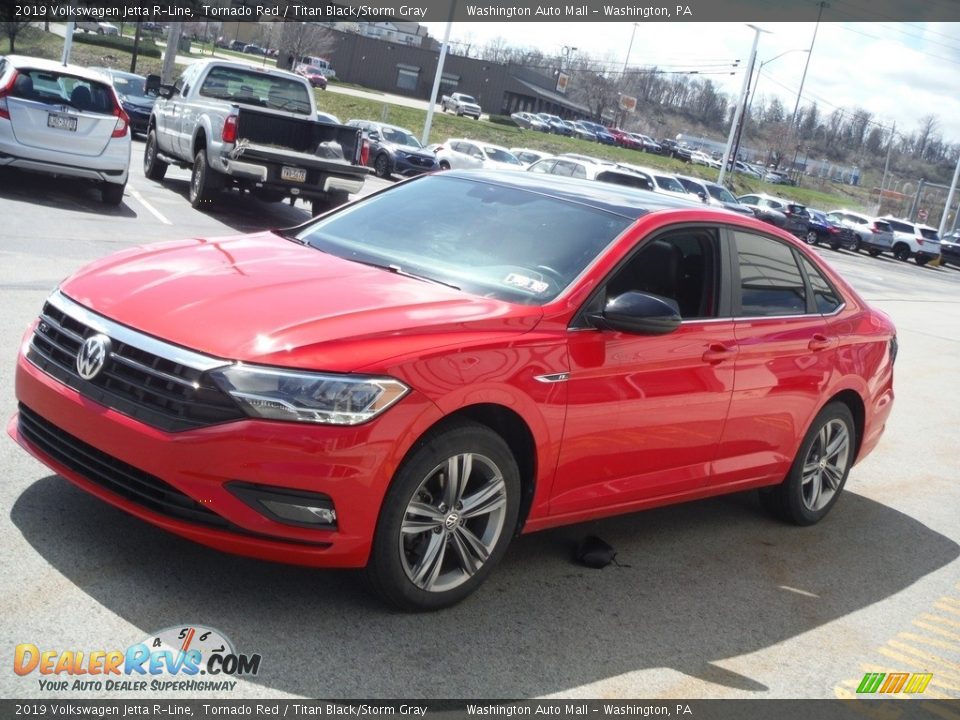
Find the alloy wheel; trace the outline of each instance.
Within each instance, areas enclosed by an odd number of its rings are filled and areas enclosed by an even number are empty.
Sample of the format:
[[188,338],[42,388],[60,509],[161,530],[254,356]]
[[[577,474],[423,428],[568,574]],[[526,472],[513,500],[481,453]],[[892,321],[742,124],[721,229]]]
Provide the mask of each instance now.
[[811,446],[804,461],[801,484],[801,496],[805,507],[814,513],[829,504],[843,482],[851,455],[850,435],[846,424],[838,419],[832,419],[823,425]]
[[481,569],[495,548],[503,531],[507,514],[507,488],[502,472],[490,458],[477,453],[461,453],[436,466],[422,481],[406,507],[398,540],[402,567],[408,578],[418,588],[430,592],[444,592],[462,585]]

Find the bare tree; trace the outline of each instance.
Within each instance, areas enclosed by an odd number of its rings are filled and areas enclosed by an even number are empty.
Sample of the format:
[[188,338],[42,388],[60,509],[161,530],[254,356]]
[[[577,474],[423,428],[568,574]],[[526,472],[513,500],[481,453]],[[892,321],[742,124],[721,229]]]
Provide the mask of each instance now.
[[938,128],[939,122],[938,117],[934,114],[929,114],[920,119],[920,128],[919,128],[914,148],[914,157],[923,158],[925,152],[929,141],[934,133]]
[[277,63],[279,68],[293,69],[303,56],[330,54],[335,48],[336,42],[334,34],[326,28],[313,23],[301,22],[286,22],[280,24],[279,38],[276,44],[280,51]]
[[15,13],[15,4],[4,4],[0,9],[0,34],[5,35],[8,39],[10,55],[15,53],[15,41],[17,36],[31,24],[30,22],[18,21],[14,21]]

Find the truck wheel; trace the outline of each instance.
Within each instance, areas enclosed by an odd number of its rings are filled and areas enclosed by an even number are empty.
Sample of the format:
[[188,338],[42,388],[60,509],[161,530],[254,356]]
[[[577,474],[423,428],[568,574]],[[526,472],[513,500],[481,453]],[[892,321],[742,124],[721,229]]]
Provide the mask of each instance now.
[[195,156],[189,189],[189,199],[192,206],[198,208],[211,203],[213,196],[220,187],[218,173],[209,166],[205,149],[199,149]]
[[389,178],[390,174],[390,164],[389,159],[386,154],[382,153],[376,157],[374,164],[376,175],[381,178]]
[[346,203],[349,200],[348,193],[342,191],[330,192],[327,197],[312,200],[312,215],[315,217]]
[[157,157],[158,147],[155,129],[150,129],[147,138],[144,152],[143,165],[144,173],[147,178],[159,182],[164,178],[168,165]]

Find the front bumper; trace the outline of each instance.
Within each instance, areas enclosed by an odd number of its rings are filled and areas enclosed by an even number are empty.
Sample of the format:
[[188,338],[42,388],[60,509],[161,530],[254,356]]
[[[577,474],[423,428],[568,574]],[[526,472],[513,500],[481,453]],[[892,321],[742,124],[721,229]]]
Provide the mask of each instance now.
[[407,177],[411,177],[426,173],[438,171],[440,166],[435,160],[432,165],[426,166],[408,158],[403,158],[397,157],[394,161],[394,173],[400,175]]
[[[182,432],[166,433],[94,402],[42,372],[21,354],[16,371],[16,395],[24,411],[14,415],[7,429],[12,438],[36,458],[80,488],[153,525],[217,550],[272,561],[320,567],[363,567],[367,562],[382,500],[391,479],[422,420],[432,423],[437,409],[416,392],[372,422],[354,427],[333,427],[246,419]],[[325,494],[332,500],[338,516],[335,529],[313,529],[279,522],[254,509],[228,490],[227,483],[236,482]],[[129,483],[149,483],[170,488],[171,501],[190,508],[190,512],[169,511],[161,504],[143,501],[132,492],[110,485],[117,472],[133,478]],[[38,420],[45,437],[55,436],[56,449],[30,439],[37,436]],[[81,467],[66,455],[83,453]]]

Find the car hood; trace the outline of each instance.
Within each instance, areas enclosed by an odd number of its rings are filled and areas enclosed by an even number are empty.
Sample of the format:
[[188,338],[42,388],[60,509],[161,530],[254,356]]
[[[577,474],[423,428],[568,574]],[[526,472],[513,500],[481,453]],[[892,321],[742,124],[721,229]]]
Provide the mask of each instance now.
[[217,357],[266,364],[350,372],[400,355],[421,354],[439,346],[468,344],[471,340],[529,331],[543,315],[539,307],[518,305],[475,296],[444,286],[352,262],[297,244],[269,232],[255,235],[206,240],[198,239],[134,248],[96,262],[65,281],[60,290],[79,303],[115,321],[176,344]]
[[156,98],[152,97],[148,97],[128,95],[123,95],[121,98],[122,103],[141,109],[148,110],[152,109]]
[[434,154],[426,149],[409,145],[405,145],[389,144],[395,151],[399,151],[411,155],[415,155],[433,158]]

